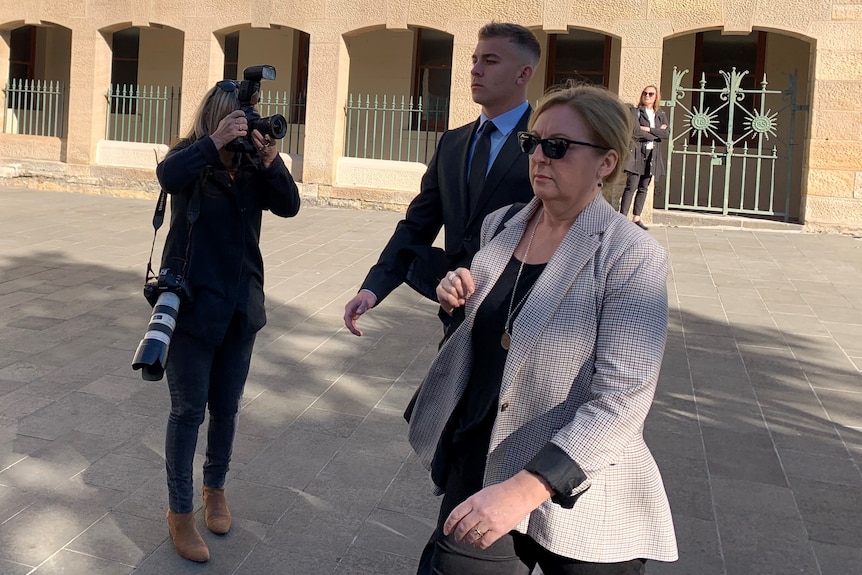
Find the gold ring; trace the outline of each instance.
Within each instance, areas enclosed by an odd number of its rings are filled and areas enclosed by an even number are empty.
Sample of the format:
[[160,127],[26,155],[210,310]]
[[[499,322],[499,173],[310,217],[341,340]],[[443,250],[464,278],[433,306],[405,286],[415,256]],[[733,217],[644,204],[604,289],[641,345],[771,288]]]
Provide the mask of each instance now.
[[477,537],[477,539],[481,539],[484,535],[486,533],[484,533],[477,528],[479,527],[474,527],[473,530]]

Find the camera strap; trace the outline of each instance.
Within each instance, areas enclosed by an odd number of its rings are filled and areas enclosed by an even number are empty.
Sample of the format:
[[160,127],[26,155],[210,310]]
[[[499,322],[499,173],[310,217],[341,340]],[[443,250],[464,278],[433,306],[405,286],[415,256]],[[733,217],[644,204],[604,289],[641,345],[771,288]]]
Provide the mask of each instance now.
[[[189,227],[186,252],[187,256],[181,276],[185,274],[185,270],[188,266],[188,256],[190,248],[191,234],[193,226],[200,214],[200,190],[209,173],[209,168],[197,179],[187,206],[186,214]],[[162,187],[154,211],[153,222],[154,234],[146,272],[145,283],[157,277],[152,268],[152,260],[157,233],[164,221],[168,194]]]

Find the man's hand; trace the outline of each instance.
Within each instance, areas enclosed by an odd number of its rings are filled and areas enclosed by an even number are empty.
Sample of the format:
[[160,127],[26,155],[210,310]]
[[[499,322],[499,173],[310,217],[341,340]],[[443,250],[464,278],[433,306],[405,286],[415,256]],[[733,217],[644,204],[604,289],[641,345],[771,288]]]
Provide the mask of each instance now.
[[377,299],[374,294],[366,290],[362,290],[355,295],[345,306],[344,323],[348,330],[356,336],[362,336],[363,332],[357,327],[356,323],[360,316],[376,305]]

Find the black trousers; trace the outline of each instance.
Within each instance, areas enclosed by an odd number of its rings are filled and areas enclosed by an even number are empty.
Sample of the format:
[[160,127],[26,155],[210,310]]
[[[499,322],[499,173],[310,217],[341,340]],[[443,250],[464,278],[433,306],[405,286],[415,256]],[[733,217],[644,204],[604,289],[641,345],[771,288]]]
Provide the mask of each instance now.
[[588,563],[557,555],[545,549],[528,536],[514,531],[502,537],[487,549],[481,550],[470,545],[456,542],[453,534],[443,536],[443,526],[448,516],[456,506],[481,489],[483,468],[476,478],[477,464],[470,465],[471,456],[453,463],[446,482],[446,493],[443,498],[436,528],[422,553],[417,575],[529,575],[537,564],[545,575],[643,575],[645,571],[645,560],[639,559],[618,563]]
[[626,185],[622,195],[620,211],[623,215],[627,215],[631,206],[634,195],[634,202],[633,215],[640,216],[644,206],[647,194],[648,187],[652,178],[652,174],[642,175],[626,172]]
[[637,174],[626,171],[626,184],[621,198],[620,213],[627,216],[632,202],[634,196],[634,205],[633,216],[640,216],[645,203],[648,187],[652,179],[652,169],[653,151],[650,150],[644,162],[644,174]]
[[238,411],[250,364],[256,334],[244,334],[240,331],[238,317],[234,317],[221,345],[210,345],[180,330],[173,334],[166,371],[171,400],[171,410],[168,420],[165,443],[165,455],[170,509],[178,514],[194,511],[193,490],[193,460],[196,449],[199,428],[208,409],[210,416],[207,432],[206,458],[203,467],[203,484],[212,488],[222,488],[229,468],[238,419]]

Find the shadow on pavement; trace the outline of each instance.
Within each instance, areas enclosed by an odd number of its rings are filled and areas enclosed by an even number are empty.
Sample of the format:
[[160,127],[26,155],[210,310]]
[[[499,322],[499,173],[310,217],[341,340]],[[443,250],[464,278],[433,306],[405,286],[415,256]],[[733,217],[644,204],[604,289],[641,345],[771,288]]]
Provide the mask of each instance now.
[[[207,573],[411,573],[437,515],[427,475],[410,455],[401,413],[435,353],[440,330],[433,304],[402,288],[361,321],[368,335],[358,339],[342,328],[341,307],[356,288],[356,279],[340,277],[335,269],[302,297],[285,303],[272,294],[292,280],[281,277],[268,292],[269,323],[259,336],[244,399],[229,486],[237,524],[227,538],[205,535],[214,553]],[[69,570],[93,573],[192,573],[202,569],[178,559],[166,539],[163,439],[169,403],[165,382],[145,382],[129,367],[133,352],[146,327],[151,310],[141,295],[143,269],[98,264],[99,253],[72,260],[61,251],[41,251],[25,256],[7,256],[0,272],[0,572],[11,575]],[[755,316],[745,324],[673,308],[660,384],[644,433],[663,473],[678,532],[681,560],[674,564],[650,564],[648,573],[756,573],[777,572],[834,573],[860,556],[862,528],[860,374],[832,338],[789,334]]]

